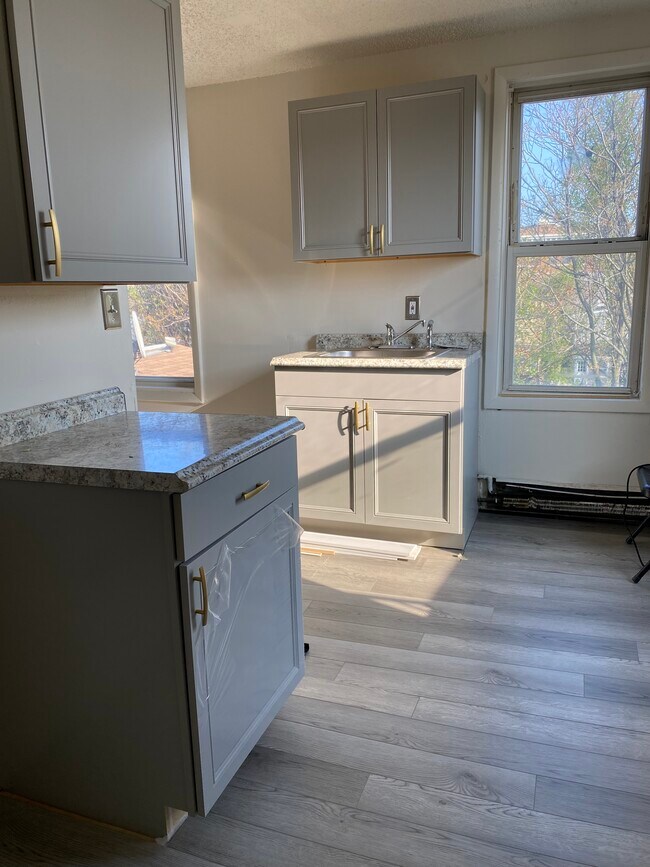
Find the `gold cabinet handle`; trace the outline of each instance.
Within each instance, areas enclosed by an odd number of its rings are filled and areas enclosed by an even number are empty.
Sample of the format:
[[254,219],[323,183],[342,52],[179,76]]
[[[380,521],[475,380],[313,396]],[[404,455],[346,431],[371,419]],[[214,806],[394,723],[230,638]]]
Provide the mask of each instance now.
[[199,567],[199,577],[193,577],[193,581],[201,584],[201,590],[203,607],[194,610],[194,615],[198,614],[202,616],[202,624],[204,628],[208,623],[208,600],[207,581],[205,571],[203,567]]
[[51,228],[52,230],[54,244],[55,258],[46,260],[46,265],[55,267],[55,276],[60,277],[62,273],[62,261],[61,242],[59,229],[55,211],[49,208],[49,221],[43,222],[42,227]]
[[374,225],[371,224],[368,231],[369,239],[369,244],[370,256],[374,255]]
[[242,495],[243,500],[249,500],[262,492],[267,489],[270,485],[270,480],[260,483],[254,488],[247,492],[243,492]]
[[385,237],[385,228],[384,224],[381,224],[379,233],[380,237],[380,245],[379,250],[380,254],[384,255]]
[[359,413],[360,415],[359,404],[356,400],[354,404],[353,415],[353,425],[354,433],[358,434],[360,429],[359,420]]
[[365,418],[365,423],[364,427],[366,431],[370,431],[370,425],[371,407],[369,402],[365,402],[364,406]]

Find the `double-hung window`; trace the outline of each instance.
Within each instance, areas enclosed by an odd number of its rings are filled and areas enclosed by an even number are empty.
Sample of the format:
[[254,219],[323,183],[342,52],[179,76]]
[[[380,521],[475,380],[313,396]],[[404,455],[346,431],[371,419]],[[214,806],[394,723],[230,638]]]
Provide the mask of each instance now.
[[510,130],[509,224],[505,284],[502,394],[540,396],[633,397],[638,394],[647,271],[649,171],[648,120],[650,78],[637,78],[540,90],[524,89],[513,91]]

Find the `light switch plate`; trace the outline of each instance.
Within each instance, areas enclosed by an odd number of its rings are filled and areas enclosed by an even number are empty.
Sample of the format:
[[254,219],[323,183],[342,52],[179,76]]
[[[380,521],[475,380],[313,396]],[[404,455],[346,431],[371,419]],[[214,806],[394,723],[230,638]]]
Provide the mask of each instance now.
[[118,289],[114,287],[103,287],[101,291],[102,308],[104,321],[105,330],[119,328],[121,328],[122,324],[119,293]]
[[406,296],[405,301],[405,320],[420,320],[420,295],[416,296]]

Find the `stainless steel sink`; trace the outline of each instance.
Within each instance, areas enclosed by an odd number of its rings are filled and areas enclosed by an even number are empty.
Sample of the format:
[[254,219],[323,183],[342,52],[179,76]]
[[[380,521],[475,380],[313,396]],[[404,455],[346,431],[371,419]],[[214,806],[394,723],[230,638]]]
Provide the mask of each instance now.
[[330,351],[318,353],[318,357],[327,358],[354,358],[379,359],[400,358],[404,359],[409,358],[430,358],[444,354],[448,350],[444,348],[425,349],[402,347],[382,347],[380,348],[374,348]]

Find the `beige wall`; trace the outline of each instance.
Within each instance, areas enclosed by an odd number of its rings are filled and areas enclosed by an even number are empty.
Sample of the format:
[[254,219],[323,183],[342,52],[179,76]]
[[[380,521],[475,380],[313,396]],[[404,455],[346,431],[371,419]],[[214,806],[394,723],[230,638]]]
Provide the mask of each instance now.
[[[650,14],[527,31],[367,58],[280,76],[191,89],[188,98],[192,175],[198,251],[200,331],[208,411],[273,413],[273,380],[267,362],[275,354],[303,349],[317,331],[380,331],[386,322],[402,323],[404,294],[422,294],[422,316],[435,318],[438,330],[484,330],[485,258],[447,258],[312,265],[292,262],[287,102],[293,99],[476,73],[488,94],[488,123],[492,68],[498,66],[643,46],[649,42]],[[650,428],[648,416],[506,411],[481,412],[480,472],[504,479],[602,485],[621,485],[629,466],[649,458]]]
[[99,286],[58,286],[0,286],[0,412],[70,396],[110,386],[118,386],[126,393],[130,409],[135,407],[135,386],[125,290],[121,289],[121,306],[125,324],[121,330],[104,331]]

